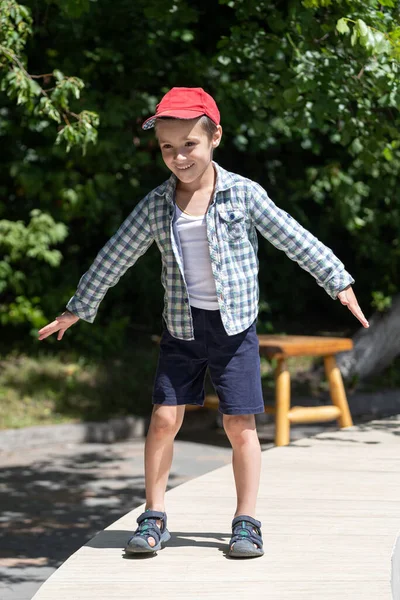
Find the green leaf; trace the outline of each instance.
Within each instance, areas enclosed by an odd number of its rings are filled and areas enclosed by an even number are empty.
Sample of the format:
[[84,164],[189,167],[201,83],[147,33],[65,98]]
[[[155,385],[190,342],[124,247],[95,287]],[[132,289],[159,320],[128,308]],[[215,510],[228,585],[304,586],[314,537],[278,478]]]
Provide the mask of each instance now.
[[374,33],[371,29],[367,28],[367,34],[365,35],[360,35],[360,44],[364,47],[369,50],[376,51],[376,41]]
[[182,32],[181,37],[182,41],[187,42],[191,42],[194,40],[194,36],[192,31],[186,30]]
[[19,9],[21,16],[27,20],[30,20],[31,18],[30,10],[25,6],[21,5],[19,5]]
[[350,31],[350,29],[345,18],[342,18],[337,21],[336,28],[338,32],[343,34],[345,33],[349,33]]
[[293,104],[296,102],[299,95],[298,90],[298,89],[293,87],[287,89],[283,91],[283,96],[285,100],[288,104]]
[[382,32],[378,31],[374,33],[375,41],[375,45],[374,49],[376,53],[390,53],[391,49],[391,45],[389,41]]
[[358,154],[363,150],[363,145],[360,139],[361,138],[355,138],[352,143],[350,147],[353,153]]
[[400,40],[400,27],[398,27],[396,28],[390,32],[389,31],[389,36],[393,41]]
[[31,79],[28,79],[29,86],[31,94],[36,96],[41,95],[42,90],[39,84],[35,81]]
[[351,45],[354,46],[355,46],[356,42],[357,42],[358,36],[359,35],[357,30],[355,26],[353,29],[353,31],[351,37]]
[[385,159],[390,162],[393,160],[393,155],[392,150],[388,147],[386,147],[383,151],[382,153]]
[[362,19],[357,19],[356,24],[358,28],[358,30],[361,36],[364,37],[368,36],[369,28],[366,24]]
[[60,70],[56,69],[53,71],[53,75],[58,82],[59,82],[65,79],[65,77],[63,73]]

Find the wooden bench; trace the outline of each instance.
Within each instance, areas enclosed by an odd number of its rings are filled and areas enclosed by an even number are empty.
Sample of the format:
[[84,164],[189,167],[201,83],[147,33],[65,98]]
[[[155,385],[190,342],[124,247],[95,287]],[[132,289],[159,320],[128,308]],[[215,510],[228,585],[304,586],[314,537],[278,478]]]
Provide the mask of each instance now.
[[[306,336],[259,335],[260,355],[278,360],[275,375],[275,409],[272,409],[275,414],[275,444],[280,447],[290,443],[290,425],[296,423],[309,423],[330,421],[337,419],[340,427],[349,427],[353,424],[340,371],[337,366],[335,356],[337,352],[351,350],[353,346],[352,340],[347,338],[339,338]],[[290,390],[290,373],[288,369],[286,359],[295,356],[323,356],[326,375],[328,380],[332,405],[313,407],[291,407]]]
[[[275,408],[266,406],[265,412],[275,415],[275,446],[283,446],[290,443],[290,424],[298,424],[333,421],[337,419],[341,428],[353,426],[353,424],[340,371],[336,363],[335,355],[339,352],[351,350],[353,346],[352,340],[347,338],[340,338],[308,336],[259,335],[260,355],[277,360],[277,365],[275,375]],[[313,407],[291,406],[290,389],[290,373],[287,366],[287,359],[296,356],[324,357],[325,370],[329,386],[332,405]],[[207,395],[204,406],[207,408],[218,409],[218,397],[214,395]],[[188,406],[189,411],[197,408]]]

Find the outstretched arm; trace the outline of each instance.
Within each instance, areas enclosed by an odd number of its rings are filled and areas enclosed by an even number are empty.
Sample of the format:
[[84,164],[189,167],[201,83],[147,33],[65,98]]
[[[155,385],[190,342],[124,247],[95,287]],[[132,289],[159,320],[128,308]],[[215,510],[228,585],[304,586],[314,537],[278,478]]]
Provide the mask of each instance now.
[[93,322],[96,316],[98,308],[108,289],[116,284],[124,273],[144,254],[153,242],[148,216],[148,198],[144,197],[122,224],[114,235],[100,251],[89,269],[80,279],[76,293],[68,302],[67,307],[71,312],[86,321]]
[[115,234],[100,251],[89,269],[81,278],[76,292],[67,305],[67,311],[39,331],[39,341],[58,331],[57,339],[61,340],[66,330],[80,319],[90,322],[94,321],[100,303],[109,288],[117,283],[121,277],[151,245],[153,240],[148,218],[148,210],[147,197],[144,197],[123,223]]
[[289,258],[297,262],[304,270],[308,271],[333,299],[338,298],[364,326],[368,328],[368,323],[359,306],[351,285],[354,281],[353,277],[346,271],[344,265],[334,254],[331,249],[326,246],[302,226],[285,211],[276,206],[267,193],[259,184],[253,183],[252,195],[249,202],[250,214],[255,226],[266,239],[279,249],[284,251]]

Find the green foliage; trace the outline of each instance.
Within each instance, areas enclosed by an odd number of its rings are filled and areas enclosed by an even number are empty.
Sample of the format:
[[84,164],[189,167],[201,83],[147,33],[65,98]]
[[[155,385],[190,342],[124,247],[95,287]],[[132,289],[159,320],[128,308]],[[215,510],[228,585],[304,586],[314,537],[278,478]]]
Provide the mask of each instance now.
[[0,5],[0,44],[2,49],[6,48],[18,54],[23,52],[27,39],[32,34],[32,18],[29,9],[13,0],[1,0]]
[[78,121],[67,125],[60,130],[57,136],[56,145],[66,142],[66,151],[68,152],[75,145],[82,146],[83,154],[85,156],[88,143],[96,143],[97,139],[97,128],[99,124],[99,119],[96,113],[89,111],[81,111]]
[[[347,1],[326,3],[318,1],[289,4],[291,8],[272,2],[246,2],[237,0],[234,4],[236,26],[220,41],[216,65],[223,64],[219,94],[225,104],[230,97],[240,118],[230,122],[240,136],[240,146],[255,157],[263,150],[266,156],[259,174],[272,182],[272,196],[308,226],[312,213],[319,214],[318,234],[325,242],[332,235],[330,244],[354,273],[364,289],[379,289],[386,297],[398,290],[399,255],[400,201],[397,182],[400,167],[399,136],[400,79],[399,74],[399,11],[390,3]],[[343,237],[347,247],[352,249],[347,259],[341,252]],[[288,164],[288,155],[296,164]],[[283,267],[291,273],[291,265]],[[268,24],[262,29],[261,22]]]
[[[395,28],[393,31],[386,33],[368,26],[362,19],[353,20],[348,18],[340,18],[337,23],[336,28],[338,32],[344,34],[351,33],[351,29],[349,23],[353,24],[353,29],[351,37],[351,45],[355,46],[357,42],[371,54],[374,55],[385,53],[390,55],[396,59],[400,59],[400,27]],[[387,6],[395,6],[392,4],[387,4]]]
[[29,106],[29,108],[33,108],[33,98],[41,94],[41,88],[35,81],[25,76],[24,71],[18,67],[14,67],[2,80],[1,91],[7,91],[10,98],[17,98],[17,104],[23,104]]
[[[20,5],[14,0],[2,0],[1,5],[0,28],[0,70],[4,70],[5,74],[1,81],[0,90],[4,92],[12,99],[16,99],[18,105],[22,105],[28,114],[47,116],[58,123],[63,121],[65,125],[59,130],[56,140],[56,145],[65,143],[67,153],[73,146],[82,147],[85,154],[88,142],[95,143],[97,139],[98,115],[92,111],[85,110],[77,114],[70,109],[71,99],[79,100],[84,84],[80,77],[66,77],[59,69],[54,69],[52,73],[41,75],[32,75],[27,72],[23,52],[29,36],[32,32],[32,17],[28,7]],[[63,4],[64,10],[69,16],[77,17],[89,10],[89,0],[71,0]],[[50,88],[43,87],[35,80],[42,79],[45,84],[52,82],[54,86]],[[70,123],[71,118],[75,121]]]
[[61,253],[57,250],[49,250],[50,246],[61,242],[67,237],[67,227],[62,223],[55,223],[52,217],[47,214],[43,214],[39,209],[35,209],[30,212],[31,220],[27,226],[21,221],[16,221],[0,220],[0,244],[3,250],[9,254],[4,256],[10,263],[15,262],[24,257],[28,257],[43,260],[53,267],[58,266],[61,260]]
[[372,304],[378,312],[383,312],[387,310],[391,307],[392,303],[392,299],[390,296],[386,296],[381,292],[377,291],[372,293],[373,300]]
[[42,261],[52,267],[58,267],[62,259],[61,251],[49,248],[63,241],[67,235],[67,227],[62,223],[55,223],[51,216],[43,213],[38,209],[33,209],[30,214],[31,219],[27,226],[21,221],[0,220],[0,293],[3,297],[7,299],[8,303],[0,303],[0,321],[3,325],[29,323],[36,328],[45,324],[45,318],[39,305],[41,299],[37,296],[27,298],[24,294],[29,271],[29,266],[37,260]]
[[[77,282],[98,251],[142,197],[168,176],[152,133],[141,131],[141,123],[154,109],[159,98],[172,86],[202,86],[215,96],[221,109],[224,137],[215,159],[227,168],[261,182],[274,200],[332,248],[355,276],[359,301],[367,313],[399,290],[400,254],[400,201],[398,189],[400,158],[399,15],[395,3],[358,0],[294,0],[287,2],[268,0],[174,0],[121,0],[117,3],[82,0],[48,0],[38,3],[28,0],[25,8],[10,0],[2,4],[0,27],[0,142],[7,150],[2,159],[0,217],[10,223],[26,223],[29,213],[36,208],[53,220],[46,232],[63,222],[68,228],[68,238],[47,239],[47,246],[30,255],[37,243],[19,246],[20,229],[6,249],[7,259],[0,262],[0,281],[3,286],[2,317],[7,323],[34,322],[34,310],[52,320],[75,290]],[[82,346],[96,354],[117,346],[129,321],[132,331],[159,331],[162,293],[159,282],[160,258],[154,246],[103,300],[95,327],[81,323],[62,343]],[[334,304],[294,265],[261,239],[260,250],[261,306],[267,305],[265,328],[290,320],[295,323],[314,322],[316,305],[322,313],[318,325],[327,318],[350,327],[357,326],[338,303]],[[14,243],[19,257],[10,261]],[[62,269],[54,266],[62,253]]]

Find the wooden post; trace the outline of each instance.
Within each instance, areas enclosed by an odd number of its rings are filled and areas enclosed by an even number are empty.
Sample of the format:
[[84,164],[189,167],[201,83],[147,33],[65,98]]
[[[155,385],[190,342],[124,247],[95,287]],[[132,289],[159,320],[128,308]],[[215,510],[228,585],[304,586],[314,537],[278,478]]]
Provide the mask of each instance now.
[[329,384],[331,398],[333,404],[339,408],[341,414],[338,419],[340,427],[349,427],[353,425],[351,414],[349,409],[345,391],[341,374],[339,368],[337,367],[336,360],[334,355],[329,355],[324,357],[324,359],[326,374]]
[[285,359],[279,357],[276,372],[276,389],[275,393],[276,397],[275,439],[276,446],[281,446],[288,445],[290,441],[290,423],[288,414],[290,409],[290,374],[287,368]]

